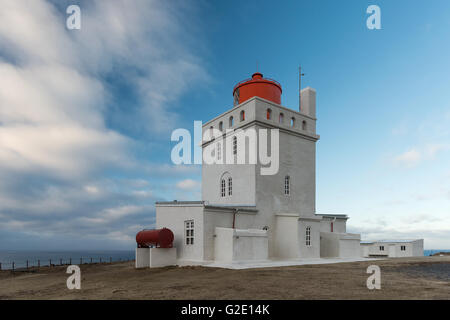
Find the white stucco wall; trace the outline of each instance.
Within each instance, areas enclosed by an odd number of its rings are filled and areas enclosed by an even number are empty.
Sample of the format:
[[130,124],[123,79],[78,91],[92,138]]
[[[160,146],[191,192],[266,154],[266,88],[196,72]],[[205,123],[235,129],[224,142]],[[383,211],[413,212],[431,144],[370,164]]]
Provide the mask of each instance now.
[[148,248],[149,252],[149,267],[152,268],[169,266],[173,266],[177,264],[177,253],[176,248]]
[[224,261],[228,262],[237,261],[260,260],[266,260],[268,257],[268,243],[266,230],[255,230],[249,229],[245,230],[215,227],[215,239],[214,243],[215,259],[217,261]]
[[[156,228],[160,229],[165,227],[170,229],[174,234],[174,246],[177,251],[177,258],[182,260],[203,261],[204,259],[204,225],[203,204],[176,204],[160,205],[156,204]],[[194,244],[190,245],[187,245],[185,239],[185,221],[192,220],[194,221]]]
[[320,232],[320,256],[324,258],[335,257],[339,257],[339,234],[335,233],[327,232]]
[[298,214],[289,214],[280,214],[276,215],[276,222],[275,224],[273,241],[274,255],[276,258],[289,259],[294,259],[300,257],[299,247],[298,226],[299,228],[298,219],[299,218]]
[[361,257],[360,240],[359,238],[353,239],[345,239],[345,238],[339,240],[339,256],[340,258]]
[[149,248],[136,248],[135,251],[135,267],[138,268],[142,268],[149,267],[150,260],[149,256],[149,252],[150,254]]
[[[305,218],[301,217],[298,222],[298,226],[299,230],[298,234],[299,242],[300,258],[320,258],[320,219],[316,218]],[[306,227],[311,227],[311,245],[309,246],[306,245]]]

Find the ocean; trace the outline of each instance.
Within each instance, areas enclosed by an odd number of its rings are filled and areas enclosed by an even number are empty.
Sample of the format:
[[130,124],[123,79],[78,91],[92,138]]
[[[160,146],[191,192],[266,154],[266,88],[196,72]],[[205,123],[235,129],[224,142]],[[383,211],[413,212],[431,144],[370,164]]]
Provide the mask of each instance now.
[[450,250],[446,249],[438,250],[432,249],[434,250],[424,250],[424,256],[429,256],[435,253],[442,252],[450,252]]
[[74,251],[26,251],[0,250],[0,257],[1,269],[4,270],[12,269],[14,261],[14,269],[25,268],[28,260],[28,267],[43,266],[47,266],[51,263],[52,265],[69,264],[91,263],[124,261],[135,260],[135,254],[134,250],[106,250],[102,251],[98,250]]

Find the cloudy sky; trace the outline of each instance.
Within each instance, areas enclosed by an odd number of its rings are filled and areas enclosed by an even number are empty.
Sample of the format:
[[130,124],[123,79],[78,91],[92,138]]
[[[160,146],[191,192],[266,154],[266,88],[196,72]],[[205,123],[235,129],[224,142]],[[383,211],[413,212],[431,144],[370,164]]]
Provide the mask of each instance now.
[[[354,0],[339,4],[333,1],[287,1],[282,5],[269,1],[158,1],[144,0],[85,1],[1,0],[0,21],[0,249],[133,249],[136,230],[153,226],[155,215],[154,202],[158,200],[200,199],[200,166],[173,166],[170,159],[172,129],[183,127],[193,131],[193,120],[206,121],[232,107],[232,86],[258,69],[267,76],[278,80],[283,86],[282,105],[297,109],[297,67],[301,63],[306,74],[305,83],[318,91],[318,132],[321,136],[317,150],[317,209],[319,213],[345,213],[350,215],[349,230],[362,233],[364,238],[425,238],[425,248],[450,248],[450,44],[450,2],[435,1],[433,7],[418,1],[377,1],[382,13],[382,30],[367,30],[365,21],[368,2]],[[72,3],[81,7],[81,30],[68,30],[66,9]]]

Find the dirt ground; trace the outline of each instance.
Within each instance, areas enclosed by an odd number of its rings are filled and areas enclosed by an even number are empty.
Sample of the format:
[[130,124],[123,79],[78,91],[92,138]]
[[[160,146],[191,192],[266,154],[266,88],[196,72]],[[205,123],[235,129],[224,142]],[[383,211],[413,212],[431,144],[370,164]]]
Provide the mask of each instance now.
[[[450,300],[450,257],[439,257],[402,258],[374,261],[272,268],[237,270],[201,267],[170,267],[154,269],[135,269],[132,262],[107,264],[81,265],[81,290],[69,290],[66,286],[66,267],[46,267],[30,272],[20,272],[0,271],[0,299],[445,299]],[[381,268],[381,290],[367,290],[366,282],[369,275],[366,271],[368,266],[374,264]]]

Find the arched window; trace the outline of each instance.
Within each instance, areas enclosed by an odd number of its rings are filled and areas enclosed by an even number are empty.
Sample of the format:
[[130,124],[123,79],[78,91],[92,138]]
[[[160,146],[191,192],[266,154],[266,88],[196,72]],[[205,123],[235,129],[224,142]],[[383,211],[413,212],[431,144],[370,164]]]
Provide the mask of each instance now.
[[[232,178],[229,172],[224,172],[221,177],[220,180],[220,193],[221,197],[231,196],[232,194]],[[227,187],[228,185],[228,189],[227,191]]]
[[226,193],[225,192],[226,184],[225,179],[221,179],[221,188],[220,193],[221,191],[221,197],[225,197]]
[[307,124],[305,120],[303,120],[302,123],[302,130],[306,130],[307,128]]
[[267,109],[267,116],[266,114],[267,120],[271,120],[272,116],[272,111],[269,107],[269,109]]
[[243,109],[240,113],[240,121],[245,121],[245,112]]
[[219,130],[222,131],[223,131],[223,123],[221,120],[219,123]]
[[209,130],[210,132],[210,138],[211,140],[214,139],[214,134],[213,136],[214,132],[213,126],[210,126]]
[[307,227],[306,228],[306,235],[305,240],[306,240],[305,242],[306,246],[311,246],[311,227],[309,226]]
[[221,160],[222,154],[222,147],[220,142],[218,142],[217,145],[217,160]]
[[295,126],[295,117],[292,117],[291,119],[290,126],[293,127]]
[[230,116],[229,121],[229,125],[230,129],[232,126],[233,128],[234,122],[233,116]]
[[284,115],[285,114],[281,113],[279,115],[279,123],[283,123],[284,121]]
[[233,154],[236,155],[237,155],[237,137],[235,136],[233,136]]
[[285,176],[284,185],[284,194],[286,195],[290,195],[290,178],[289,176]]

